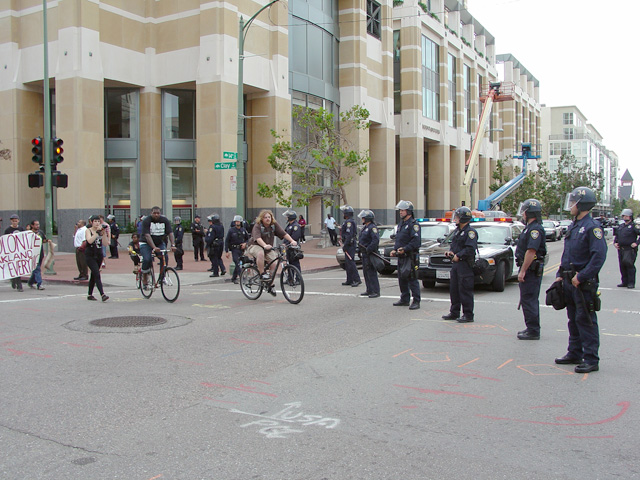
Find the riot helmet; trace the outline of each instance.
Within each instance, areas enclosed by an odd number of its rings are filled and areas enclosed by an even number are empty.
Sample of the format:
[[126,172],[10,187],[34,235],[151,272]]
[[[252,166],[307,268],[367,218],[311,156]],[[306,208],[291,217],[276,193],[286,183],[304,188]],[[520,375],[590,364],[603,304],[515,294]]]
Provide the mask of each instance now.
[[394,209],[399,210],[405,210],[409,211],[413,214],[414,207],[412,203],[412,202],[404,200],[400,200]]
[[622,210],[621,215],[622,217],[627,216],[631,218],[629,219],[633,219],[633,213],[631,209],[626,208]]
[[289,221],[298,219],[297,218],[297,214],[294,210],[290,209],[287,209],[283,214],[287,219]]
[[243,217],[240,215],[235,215],[233,219],[233,222],[243,222]]
[[466,206],[462,206],[458,208],[455,211],[453,217],[455,221],[456,217],[460,223],[465,224],[470,222],[472,218],[472,214],[470,209]]
[[375,218],[373,211],[369,210],[360,210],[362,211],[358,214],[358,218],[360,218],[366,222],[373,222]]
[[340,207],[340,209],[343,213],[343,215],[345,219],[352,218],[354,213],[354,209],[350,206],[348,205],[344,205]]
[[534,217],[540,221],[541,221],[541,213],[542,215],[541,203],[536,199],[530,198],[521,203],[518,210],[517,216],[524,217],[526,221]]
[[596,196],[592,189],[583,186],[575,188],[572,192],[568,193],[565,200],[564,210],[571,211],[571,208],[575,205],[579,212],[588,212],[596,205]]

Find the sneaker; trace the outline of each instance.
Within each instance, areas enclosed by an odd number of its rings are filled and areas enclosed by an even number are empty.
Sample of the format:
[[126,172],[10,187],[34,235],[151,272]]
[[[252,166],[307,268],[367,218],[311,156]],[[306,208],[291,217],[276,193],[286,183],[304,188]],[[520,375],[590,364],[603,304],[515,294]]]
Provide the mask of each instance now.
[[265,280],[269,280],[271,277],[269,273],[263,273],[261,276],[262,279]]
[[109,298],[106,294],[104,294],[101,296],[102,302],[106,302]]
[[92,295],[88,295],[87,298],[87,300],[92,301],[97,301],[97,299]]
[[276,297],[276,292],[273,286],[270,286],[266,291],[274,297]]
[[37,290],[45,290],[45,287],[41,286],[43,285],[38,285],[37,288]]

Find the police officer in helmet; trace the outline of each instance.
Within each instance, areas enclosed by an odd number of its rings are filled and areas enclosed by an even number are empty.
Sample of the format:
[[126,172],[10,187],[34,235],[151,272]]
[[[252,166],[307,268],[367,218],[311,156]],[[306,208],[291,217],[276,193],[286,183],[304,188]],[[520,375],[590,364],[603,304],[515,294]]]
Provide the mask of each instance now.
[[349,285],[353,287],[357,287],[362,283],[356,267],[355,258],[357,238],[357,227],[353,218],[354,210],[350,205],[345,205],[339,208],[343,212],[344,220],[340,232],[343,249],[345,256],[345,268],[347,276],[346,281],[341,284],[345,286]]
[[[414,205],[409,201],[401,200],[396,206],[397,211],[398,209],[401,222],[397,227],[394,248],[389,255],[398,257],[398,279],[401,295],[399,301],[392,304],[395,306],[408,306],[412,310],[419,309],[421,300],[420,287],[416,273],[416,268],[418,264],[418,253],[421,243],[421,227],[414,217]],[[408,276],[403,275],[403,272],[411,272]],[[410,300],[413,295],[413,300],[410,305]]]
[[217,214],[212,214],[206,218],[210,223],[210,225],[205,236],[205,243],[212,266],[210,270],[212,273],[209,277],[216,277],[226,274],[226,269],[222,260],[222,255],[224,248],[224,228],[220,220],[220,216]]
[[240,259],[242,255],[250,236],[244,226],[244,222],[243,217],[239,215],[235,215],[233,219],[233,225],[229,230],[226,237],[225,244],[226,258],[228,259],[231,253],[234,265],[235,265],[231,280],[234,284],[238,283],[238,278],[240,274]]
[[[302,235],[302,229],[297,219],[298,217],[296,211],[289,209],[282,214],[287,218],[287,224],[284,230],[297,244],[300,244],[300,240]],[[294,266],[301,271],[300,261],[296,251],[287,249],[288,263]],[[285,239],[284,242],[287,245],[291,243]]]
[[[475,277],[473,269],[477,247],[477,231],[471,227],[472,213],[468,207],[462,206],[454,211],[454,220],[457,226],[452,238],[450,250],[444,254],[453,261],[450,276],[450,296],[451,304],[449,314],[442,316],[446,320],[456,320],[460,323],[474,322],[474,291]],[[461,308],[464,315],[460,318]]]
[[540,202],[535,199],[527,199],[519,207],[518,216],[522,216],[526,226],[525,230],[520,234],[517,245],[515,255],[516,264],[519,268],[518,279],[520,291],[520,302],[523,311],[526,329],[517,333],[517,338],[521,340],[538,340],[540,336],[539,295],[544,271],[544,266],[546,255],[546,242],[544,229],[541,225],[541,217],[542,211]]
[[635,283],[636,273],[635,262],[637,257],[640,234],[640,229],[633,223],[633,212],[629,208],[622,210],[621,215],[624,223],[620,224],[615,231],[614,238],[614,245],[618,252],[619,265],[621,274],[621,283],[616,286],[620,287],[625,287],[631,289],[635,288]]
[[377,251],[379,243],[379,236],[377,227],[374,222],[375,216],[371,210],[362,210],[357,217],[361,218],[364,226],[359,235],[358,245],[363,265],[363,275],[365,280],[366,290],[360,296],[367,296],[370,298],[376,298],[380,296],[380,289],[377,272],[371,261],[371,255]]
[[183,248],[184,228],[181,223],[181,216],[174,216],[174,227],[173,229],[175,241],[175,245],[176,249],[174,253],[174,257],[177,265],[176,270],[183,270],[183,258],[184,252]]
[[602,229],[590,215],[590,210],[596,205],[596,195],[589,187],[578,187],[566,196],[565,208],[575,219],[567,231],[560,267],[556,275],[556,282],[563,282],[563,291],[567,309],[569,338],[567,354],[554,360],[558,364],[576,364],[575,373],[587,373],[599,370],[599,333],[596,313],[600,308],[600,301],[597,292],[599,282],[598,275],[606,259],[607,247]]

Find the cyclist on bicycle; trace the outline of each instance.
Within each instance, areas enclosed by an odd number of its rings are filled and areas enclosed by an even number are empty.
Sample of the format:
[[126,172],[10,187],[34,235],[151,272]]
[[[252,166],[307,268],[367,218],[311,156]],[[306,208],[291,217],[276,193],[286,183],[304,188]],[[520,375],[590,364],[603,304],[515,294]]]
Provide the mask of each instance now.
[[[284,230],[275,220],[272,211],[266,209],[261,211],[256,219],[248,245],[247,253],[256,259],[257,266],[260,272],[264,271],[265,259],[270,263],[277,258],[277,253],[273,248],[275,236],[288,242],[291,246],[296,246],[297,242],[288,234]],[[263,273],[263,278],[267,279],[272,277],[277,264],[275,261],[270,267],[270,272]]]
[[[175,252],[175,241],[171,223],[166,217],[162,216],[160,207],[154,206],[149,216],[145,217],[142,223],[142,237],[140,243],[140,248],[143,259],[142,266],[143,281],[144,285],[148,285],[148,278],[152,261],[152,252],[158,255],[160,251],[166,249],[166,238],[169,237],[171,250]],[[168,255],[165,255],[165,265],[168,260]]]

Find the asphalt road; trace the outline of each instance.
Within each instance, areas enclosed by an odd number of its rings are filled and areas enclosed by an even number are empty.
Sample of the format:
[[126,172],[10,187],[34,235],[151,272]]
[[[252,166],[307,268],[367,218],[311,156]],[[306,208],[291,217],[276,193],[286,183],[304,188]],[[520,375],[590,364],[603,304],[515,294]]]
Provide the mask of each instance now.
[[[109,286],[109,303],[87,302],[85,287],[50,284],[45,292],[28,291],[19,296],[6,282],[0,283],[0,479],[9,479],[449,479],[552,479],[640,478],[638,371],[640,367],[640,291],[615,288],[619,280],[616,254],[612,246],[601,276],[603,309],[599,314],[601,333],[601,371],[586,375],[575,374],[571,365],[555,365],[553,359],[567,352],[566,312],[542,308],[542,340],[526,342],[516,340],[516,332],[524,328],[516,284],[510,281],[504,293],[476,290],[475,324],[460,324],[440,320],[449,307],[447,286],[423,290],[422,310],[393,307],[399,291],[395,277],[382,277],[382,297],[374,300],[357,296],[364,288],[343,287],[344,272],[338,269],[304,276],[307,291],[301,305],[288,305],[279,291],[275,299],[266,294],[256,301],[246,300],[236,284],[185,285],[176,304],[167,304],[157,292],[147,301],[132,286]],[[157,326],[116,328],[91,325],[90,321],[121,316],[156,316],[167,321]],[[551,266],[558,264],[562,243],[550,243]],[[543,290],[552,282],[553,272],[543,280]]]

